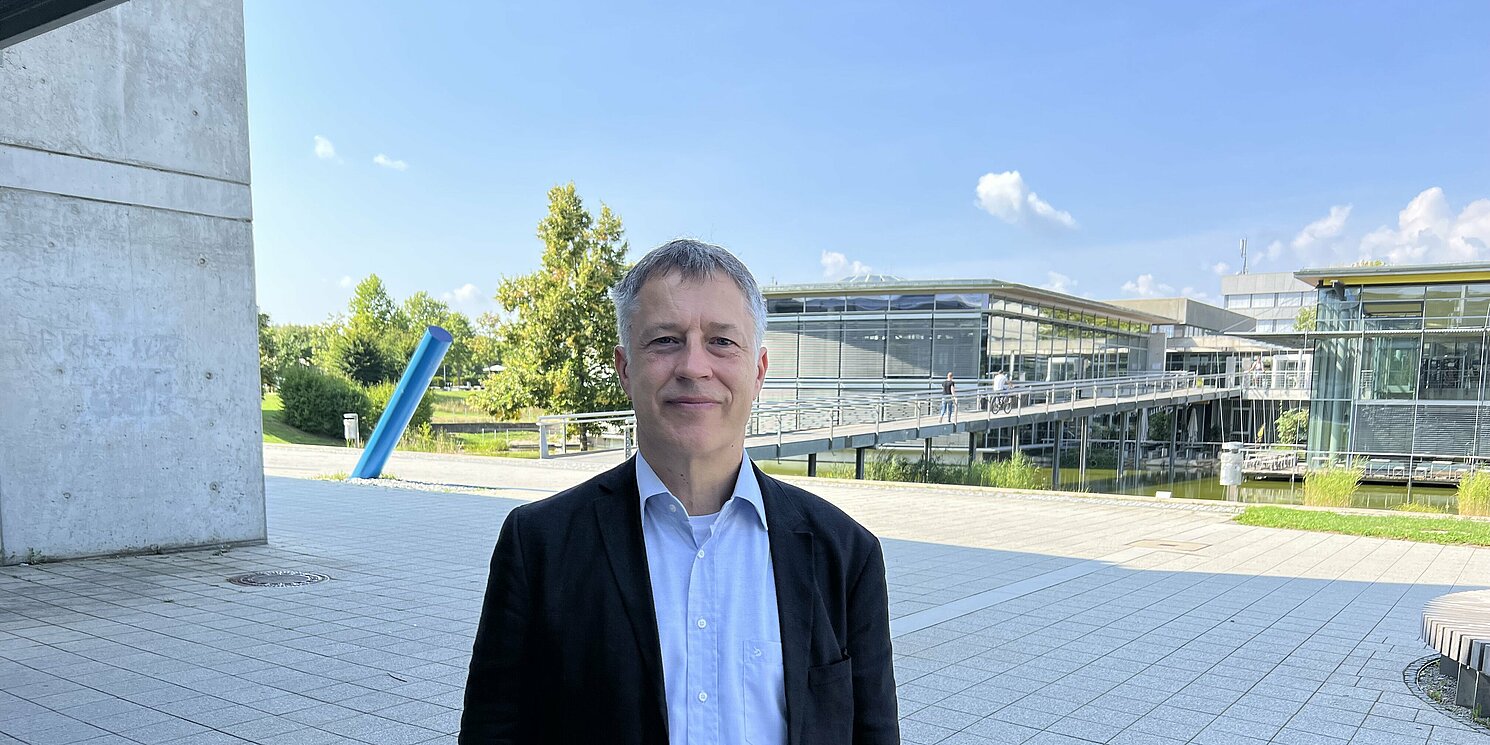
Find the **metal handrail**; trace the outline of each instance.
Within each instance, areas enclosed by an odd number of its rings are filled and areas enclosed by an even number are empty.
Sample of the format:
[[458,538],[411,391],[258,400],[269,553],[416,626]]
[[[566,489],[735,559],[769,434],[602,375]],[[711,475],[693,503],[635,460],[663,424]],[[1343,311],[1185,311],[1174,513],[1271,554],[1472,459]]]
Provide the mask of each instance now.
[[[1084,399],[1109,398],[1124,400],[1189,388],[1236,388],[1244,386],[1245,373],[1202,375],[1186,372],[1168,372],[1093,379],[1015,383],[998,392],[989,385],[978,385],[951,395],[955,414],[963,419],[995,416],[995,400],[1007,413],[1033,411],[1036,406],[1049,413],[1051,407]],[[938,390],[877,393],[853,393],[830,398],[756,402],[746,425],[746,436],[776,435],[777,445],[782,444],[786,433],[824,429],[832,439],[839,427],[873,423],[877,435],[883,422],[914,419],[918,427],[947,397]],[[568,454],[568,429],[577,425],[596,425],[619,436],[629,456],[634,439],[635,413],[631,410],[541,416],[538,420],[540,458],[550,458],[549,428],[561,427],[560,453]]]

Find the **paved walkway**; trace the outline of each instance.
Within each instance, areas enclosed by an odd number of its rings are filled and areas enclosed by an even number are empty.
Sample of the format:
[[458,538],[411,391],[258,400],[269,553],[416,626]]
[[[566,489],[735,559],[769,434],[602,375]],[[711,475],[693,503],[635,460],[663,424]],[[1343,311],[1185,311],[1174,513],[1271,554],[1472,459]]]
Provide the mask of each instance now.
[[[1440,714],[1407,692],[1403,668],[1429,652],[1416,637],[1422,603],[1441,593],[1490,585],[1490,550],[1251,528],[1232,524],[1225,504],[1193,509],[1138,500],[1038,497],[815,480],[808,483],[883,536],[889,570],[903,734],[908,743],[1488,743],[1490,738]],[[508,509],[589,477],[586,468],[515,460],[400,454],[389,467],[404,480],[464,484],[465,494],[268,476],[271,541],[268,546],[0,569],[0,744],[257,743],[276,745],[454,743],[467,661],[493,540]],[[266,472],[304,476],[349,470],[354,455],[338,448],[267,447]],[[298,589],[245,589],[225,583],[226,576],[265,568],[325,572],[334,580]]]

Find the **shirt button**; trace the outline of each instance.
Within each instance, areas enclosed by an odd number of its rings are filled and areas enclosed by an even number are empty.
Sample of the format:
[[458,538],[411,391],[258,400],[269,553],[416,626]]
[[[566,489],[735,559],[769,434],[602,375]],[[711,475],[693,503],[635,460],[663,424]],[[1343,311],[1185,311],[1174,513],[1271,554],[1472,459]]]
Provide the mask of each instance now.
[[708,698],[708,693],[700,691],[698,695],[698,700],[701,702],[707,702]]
[[754,649],[753,650],[753,656],[758,657],[762,656],[762,652],[760,648],[756,648]]
[[677,508],[676,504],[669,504],[668,507],[669,512],[676,512]]
[[701,617],[697,622],[698,628],[702,629],[707,627],[707,621]]
[[705,551],[700,549],[697,553],[697,558],[702,559],[705,557]]

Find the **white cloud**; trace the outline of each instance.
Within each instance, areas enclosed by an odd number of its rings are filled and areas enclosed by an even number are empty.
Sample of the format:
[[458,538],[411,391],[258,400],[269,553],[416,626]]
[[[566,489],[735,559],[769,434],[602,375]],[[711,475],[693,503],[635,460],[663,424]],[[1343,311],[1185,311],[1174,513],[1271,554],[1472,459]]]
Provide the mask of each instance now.
[[1174,287],[1157,281],[1153,274],[1142,274],[1134,279],[1124,283],[1122,289],[1125,293],[1142,297],[1155,297],[1168,296],[1174,294]]
[[377,165],[399,171],[403,171],[407,170],[408,166],[407,162],[400,160],[391,159],[384,154],[380,153],[374,157],[373,162]]
[[1227,262],[1218,262],[1211,267],[1212,272],[1216,275],[1225,275],[1231,273],[1232,268]]
[[1420,193],[1399,213],[1397,227],[1382,226],[1363,237],[1359,249],[1359,259],[1381,259],[1391,263],[1422,263],[1475,261],[1490,257],[1490,199],[1483,198],[1470,203],[1455,216],[1441,187],[1432,187]]
[[822,251],[820,259],[824,276],[829,279],[836,280],[849,276],[867,274],[871,272],[871,267],[857,260],[849,261],[844,253],[831,251]]
[[448,302],[468,303],[478,298],[479,294],[479,289],[475,284],[467,283],[462,286],[452,291],[442,293],[442,299]]
[[321,135],[314,135],[314,152],[317,158],[325,160],[333,159],[337,156],[333,143],[328,139]]
[[1057,209],[1042,199],[1027,186],[1018,170],[999,173],[988,173],[979,178],[976,189],[977,197],[975,204],[981,209],[1010,224],[1042,224],[1074,229],[1078,227],[1076,221],[1069,212]]
[[1297,251],[1306,251],[1339,235],[1342,231],[1352,209],[1351,205],[1337,205],[1331,207],[1328,215],[1305,226],[1292,241],[1291,246]]
[[1047,282],[1041,285],[1041,288],[1067,294],[1073,294],[1075,286],[1080,282],[1068,276],[1054,271],[1047,271]]
[[1284,249],[1284,244],[1280,241],[1275,240],[1268,245],[1265,251],[1266,256],[1270,260],[1274,260],[1280,257]]
[[338,282],[338,286],[342,288],[351,288],[354,284],[354,279],[350,276],[343,276]]

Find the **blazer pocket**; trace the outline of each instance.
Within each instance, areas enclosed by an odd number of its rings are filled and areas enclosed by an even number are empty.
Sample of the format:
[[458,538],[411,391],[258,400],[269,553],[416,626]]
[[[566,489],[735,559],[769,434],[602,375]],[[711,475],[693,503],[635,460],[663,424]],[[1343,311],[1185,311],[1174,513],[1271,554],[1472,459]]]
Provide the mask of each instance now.
[[849,679],[852,674],[852,662],[851,658],[846,657],[836,662],[809,668],[807,672],[807,682],[810,687],[815,687],[833,685]]

